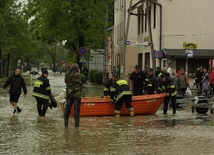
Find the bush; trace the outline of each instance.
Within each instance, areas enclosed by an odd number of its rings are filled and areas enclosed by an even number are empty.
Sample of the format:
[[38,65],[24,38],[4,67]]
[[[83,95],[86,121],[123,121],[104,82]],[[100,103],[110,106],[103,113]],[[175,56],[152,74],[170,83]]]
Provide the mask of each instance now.
[[91,72],[90,70],[90,74],[89,78],[90,76],[90,81],[95,83],[98,84],[102,84],[103,82],[103,72],[99,71],[92,70]]
[[91,70],[89,73],[89,79],[91,82],[95,82],[93,80],[93,76],[92,78],[94,72],[96,72],[96,70]]

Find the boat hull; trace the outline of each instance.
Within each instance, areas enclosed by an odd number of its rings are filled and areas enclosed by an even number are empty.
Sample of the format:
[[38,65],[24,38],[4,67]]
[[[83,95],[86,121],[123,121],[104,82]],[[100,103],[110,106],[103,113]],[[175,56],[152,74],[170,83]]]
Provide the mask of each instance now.
[[[114,111],[115,105],[110,103],[110,98],[108,97],[103,97],[105,98],[99,97],[83,97],[81,101],[81,105],[80,116],[111,116],[115,115]],[[137,115],[152,115],[156,113],[163,101],[165,97],[165,94],[154,94],[156,95],[151,95],[133,96],[132,99],[132,105],[134,109],[134,114]],[[124,103],[121,110],[121,115],[129,115],[129,113],[125,106],[125,103]],[[74,112],[74,108],[72,105],[70,117],[71,115],[73,118]],[[64,113],[65,109],[63,105],[64,104],[61,104],[61,108],[63,113]]]

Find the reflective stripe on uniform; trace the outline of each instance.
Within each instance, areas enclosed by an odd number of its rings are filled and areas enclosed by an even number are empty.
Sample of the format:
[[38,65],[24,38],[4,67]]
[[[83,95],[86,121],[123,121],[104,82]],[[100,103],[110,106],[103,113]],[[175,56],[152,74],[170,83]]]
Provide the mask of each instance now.
[[119,85],[128,85],[127,81],[125,80],[118,80],[116,83]]
[[46,87],[46,90],[51,90],[51,88],[50,87]]
[[109,91],[109,89],[105,87],[104,86],[104,91]]
[[49,99],[49,96],[42,94],[34,92],[33,91],[32,96],[41,98],[45,99]]
[[115,110],[115,114],[120,114],[120,111],[119,110]]
[[116,98],[116,102],[124,95],[132,95],[131,91],[124,91],[120,93]]
[[113,92],[117,91],[116,90],[116,88],[112,87],[110,87],[110,91]]
[[158,87],[158,90],[164,90],[160,87]]
[[171,93],[171,96],[173,96],[177,95],[177,91],[173,91],[175,92]]
[[176,86],[172,85],[168,88],[176,88],[174,87]]
[[132,107],[128,109],[129,113],[131,111],[134,111],[134,108]]
[[152,84],[148,84],[149,87],[152,87]]
[[43,82],[39,80],[38,80],[34,83],[34,87],[40,88],[41,85],[43,85]]

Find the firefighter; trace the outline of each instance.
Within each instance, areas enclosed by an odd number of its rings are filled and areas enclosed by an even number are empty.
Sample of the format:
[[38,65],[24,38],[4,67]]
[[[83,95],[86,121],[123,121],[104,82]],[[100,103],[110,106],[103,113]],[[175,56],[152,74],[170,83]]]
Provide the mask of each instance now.
[[51,94],[51,90],[49,81],[48,76],[48,71],[46,69],[42,69],[42,75],[38,78],[37,79],[35,83],[34,82],[34,87],[33,91],[32,96],[36,98],[37,104],[37,108],[39,116],[45,116],[47,110],[49,105],[49,98]]
[[158,84],[157,79],[153,74],[153,69],[151,68],[150,67],[147,71],[147,78],[145,80],[145,84],[144,93],[148,95],[151,94],[156,94],[157,92],[157,88]]
[[164,105],[163,114],[167,114],[168,106],[170,99],[171,101],[173,110],[173,114],[176,114],[176,97],[177,93],[176,88],[171,79],[171,78],[165,75],[161,75],[161,76],[159,80],[158,89],[158,93],[165,93],[167,95],[164,100]]
[[[104,96],[111,96],[115,90],[116,89],[112,87],[113,83],[114,83],[113,78],[114,77],[112,77],[108,80],[107,81],[105,84],[104,89]],[[115,74],[116,73],[112,73],[112,76]]]
[[127,81],[122,79],[118,79],[117,75],[115,74],[112,76],[114,81],[115,81],[113,85],[113,86],[115,89],[115,93],[112,97],[111,99],[114,101],[115,105],[115,115],[116,117],[120,117],[120,111],[124,102],[125,102],[126,106],[126,107],[128,110],[131,117],[135,116],[134,115],[134,110],[131,104],[132,96],[132,92],[131,92],[129,87]]

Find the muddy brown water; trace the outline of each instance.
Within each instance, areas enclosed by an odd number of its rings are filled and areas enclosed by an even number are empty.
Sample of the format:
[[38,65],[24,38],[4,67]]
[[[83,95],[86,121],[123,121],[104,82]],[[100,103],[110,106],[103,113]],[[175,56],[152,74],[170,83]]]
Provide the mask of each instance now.
[[[171,110],[168,111],[168,115],[162,115],[161,107],[156,115],[148,116],[136,116],[132,118],[124,116],[117,119],[114,117],[82,117],[81,119],[79,128],[74,128],[74,123],[72,117],[70,120],[68,129],[64,127],[62,114],[60,108],[48,109],[46,117],[38,117],[36,109],[36,100],[31,96],[32,88],[29,84],[27,97],[20,96],[19,105],[23,111],[19,114],[12,114],[12,107],[8,102],[9,97],[6,93],[0,95],[0,155],[41,155],[48,154],[53,155],[78,154],[95,155],[93,154],[110,155],[118,154],[131,155],[141,154],[174,155],[179,155],[183,154],[194,155],[198,154],[205,155],[213,154],[214,144],[214,116],[210,114],[200,115],[196,113],[192,113],[190,107],[187,107],[178,109],[177,114],[173,115]],[[49,76],[52,91],[55,96],[60,93],[65,86],[63,80],[63,76]],[[102,95],[102,86],[95,86],[92,84],[87,83],[85,87],[85,93],[89,95]]]

